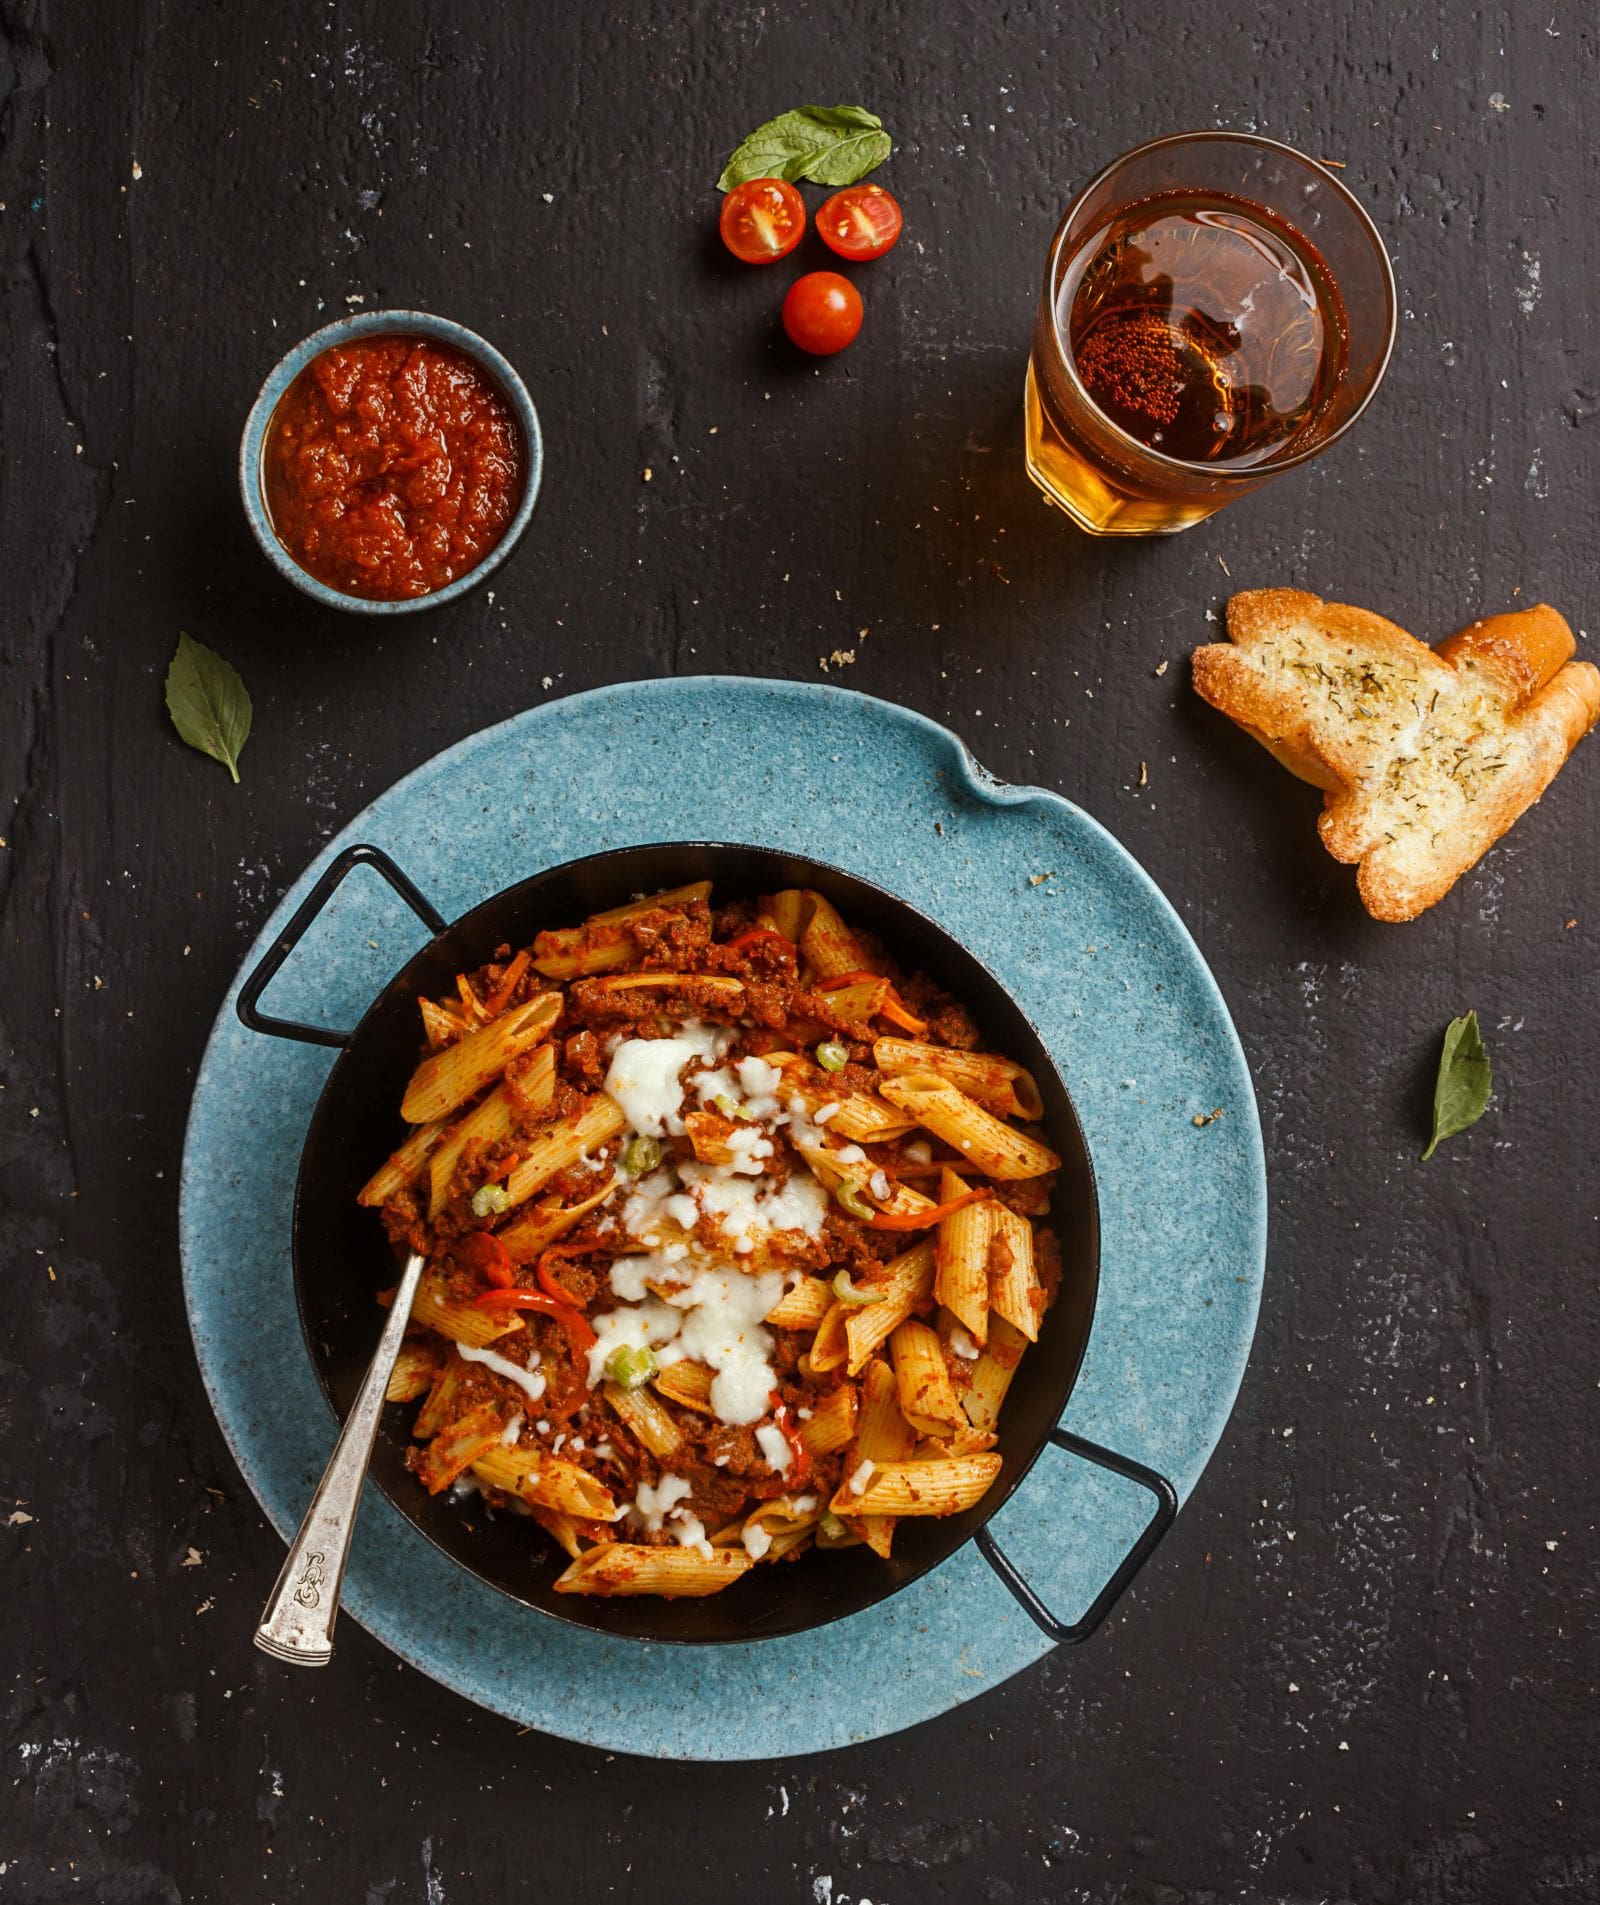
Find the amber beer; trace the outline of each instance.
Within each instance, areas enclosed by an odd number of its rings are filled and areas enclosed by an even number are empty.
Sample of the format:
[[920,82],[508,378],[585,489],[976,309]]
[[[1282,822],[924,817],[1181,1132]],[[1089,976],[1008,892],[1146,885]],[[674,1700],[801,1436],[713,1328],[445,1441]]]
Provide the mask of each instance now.
[[1091,534],[1175,533],[1331,445],[1366,407],[1386,367],[1395,331],[1394,281],[1381,240],[1364,211],[1332,173],[1280,144],[1251,135],[1191,134],[1158,140],[1115,162],[1070,207],[1053,241],[1025,385],[1028,472],[1048,497]]

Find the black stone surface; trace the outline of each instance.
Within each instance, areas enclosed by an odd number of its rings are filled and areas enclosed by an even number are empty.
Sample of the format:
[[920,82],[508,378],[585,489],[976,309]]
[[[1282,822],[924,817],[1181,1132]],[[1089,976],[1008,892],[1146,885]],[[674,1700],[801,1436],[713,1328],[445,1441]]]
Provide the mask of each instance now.
[[[435,6],[408,0],[115,6],[0,0],[0,1189],[6,1287],[0,1464],[7,1628],[0,1898],[118,1902],[720,1900],[1469,1905],[1600,1898],[1595,1511],[1600,746],[1583,749],[1545,802],[1434,912],[1406,928],[1373,925],[1313,834],[1316,799],[1192,698],[1184,662],[1233,587],[1291,582],[1379,609],[1429,639],[1521,600],[1592,619],[1600,363],[1594,336],[1596,20],[1580,5],[1023,5]],[[1261,1331],[1232,1429],[1165,1549],[1100,1638],[913,1734],[814,1760],[721,1769],[642,1764],[524,1734],[421,1679],[347,1624],[331,1671],[296,1676],[247,1644],[282,1549],[230,1466],[196,1375],[179,1298],[174,1191],[190,1080],[217,1000],[274,898],[346,816],[434,750],[537,700],[620,679],[715,669],[812,679],[835,648],[856,653],[837,679],[948,721],[996,773],[1060,789],[1108,824],[1163,883],[1215,967],[1253,1062],[1269,1151],[1274,1231]],[[1120,548],[1083,540],[1029,490],[1019,456],[1021,365],[1047,238],[1074,184],[1141,137],[1211,123],[1262,130],[1336,161],[1391,241],[1405,314],[1388,387],[1355,438],[1314,466],[1176,541]],[[246,538],[231,468],[244,409],[279,352],[328,316],[389,303],[447,312],[495,338],[527,376],[549,433],[546,493],[533,533],[489,596],[387,631],[314,610],[275,579]],[[805,100],[862,99],[886,117],[908,232],[892,259],[862,271],[867,328],[848,355],[818,368],[788,353],[775,322],[789,268],[742,270],[718,251],[711,184],[726,150],[768,113]],[[225,650],[256,698],[241,788],[173,737],[160,682],[180,628]],[[1475,1005],[1498,1071],[1490,1116],[1422,1167],[1430,1068],[1445,1021]]]

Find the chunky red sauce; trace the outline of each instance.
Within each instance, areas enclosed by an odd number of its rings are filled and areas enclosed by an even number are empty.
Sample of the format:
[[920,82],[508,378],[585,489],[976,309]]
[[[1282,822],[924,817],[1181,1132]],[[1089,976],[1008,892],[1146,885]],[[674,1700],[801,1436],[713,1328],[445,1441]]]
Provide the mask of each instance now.
[[387,334],[329,348],[305,367],[279,401],[268,436],[264,460],[265,497],[278,538],[295,561],[320,581],[344,593],[381,601],[416,597],[442,588],[475,567],[501,539],[517,509],[525,482],[525,452],[519,427],[499,387],[468,357],[426,339]]

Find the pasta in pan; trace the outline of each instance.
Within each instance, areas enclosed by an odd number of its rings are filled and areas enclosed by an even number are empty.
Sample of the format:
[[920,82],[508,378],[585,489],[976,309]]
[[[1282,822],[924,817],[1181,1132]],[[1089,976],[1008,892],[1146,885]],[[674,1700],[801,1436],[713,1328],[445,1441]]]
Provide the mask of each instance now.
[[408,1460],[422,1487],[480,1493],[489,1506],[534,1519],[570,1558],[555,1587],[572,1594],[698,1596],[722,1591],[754,1566],[859,1544],[887,1558],[901,1518],[957,1514],[980,1501],[1001,1471],[995,1436],[1007,1387],[1060,1283],[1059,1249],[1045,1219],[1060,1160],[1042,1135],[1036,1082],[1011,1058],[985,1053],[967,1011],[920,975],[908,975],[817,892],[797,890],[716,906],[704,881],[615,908],[458,976],[453,996],[420,1002],[426,1051],[403,1096],[410,1132],[360,1192],[396,1245],[428,1259],[389,1399],[419,1405]]

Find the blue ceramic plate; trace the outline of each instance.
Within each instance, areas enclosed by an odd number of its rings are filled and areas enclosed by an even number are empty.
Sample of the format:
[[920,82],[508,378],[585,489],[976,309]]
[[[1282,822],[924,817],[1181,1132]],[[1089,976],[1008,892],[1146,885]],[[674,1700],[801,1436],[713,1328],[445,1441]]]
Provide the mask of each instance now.
[[[358,838],[386,848],[448,918],[542,867],[612,847],[665,839],[735,838],[834,862],[905,896],[957,937],[1009,987],[1049,1044],[1073,1093],[1097,1172],[1103,1233],[1095,1327],[1063,1425],[1167,1475],[1186,1497],[1224,1429],[1252,1340],[1265,1258],[1265,1184],[1254,1094],[1227,1011],[1198,950],[1147,875],[1095,822],[1056,795],[995,784],[949,732],[906,710],[830,687],[710,677],[632,684],[547,704],[457,745],[407,777],[357,818],[286,894],[246,963],[252,967],[335,853]],[[610,1638],[549,1620],[466,1575],[370,1491],[343,1595],[347,1612],[397,1653],[447,1685],[518,1722],[608,1749],[682,1759],[736,1760],[820,1750],[892,1732],[948,1710],[1037,1660],[1051,1645],[970,1546],[893,1599],[815,1634],[692,1652]],[[280,1533],[293,1531],[329,1454],[336,1429],[301,1342],[290,1271],[290,1202],[304,1133],[333,1054],[247,1032],[229,992],[201,1063],[186,1143],[181,1218],[186,1298],[202,1374],[240,1468]],[[1048,1451],[991,1527],[1049,1606],[1069,1618],[1092,1602],[1144,1525],[1150,1500],[1138,1487]],[[350,1027],[426,932],[375,874],[360,870],[344,883],[265,995],[264,1010],[292,1019]]]

